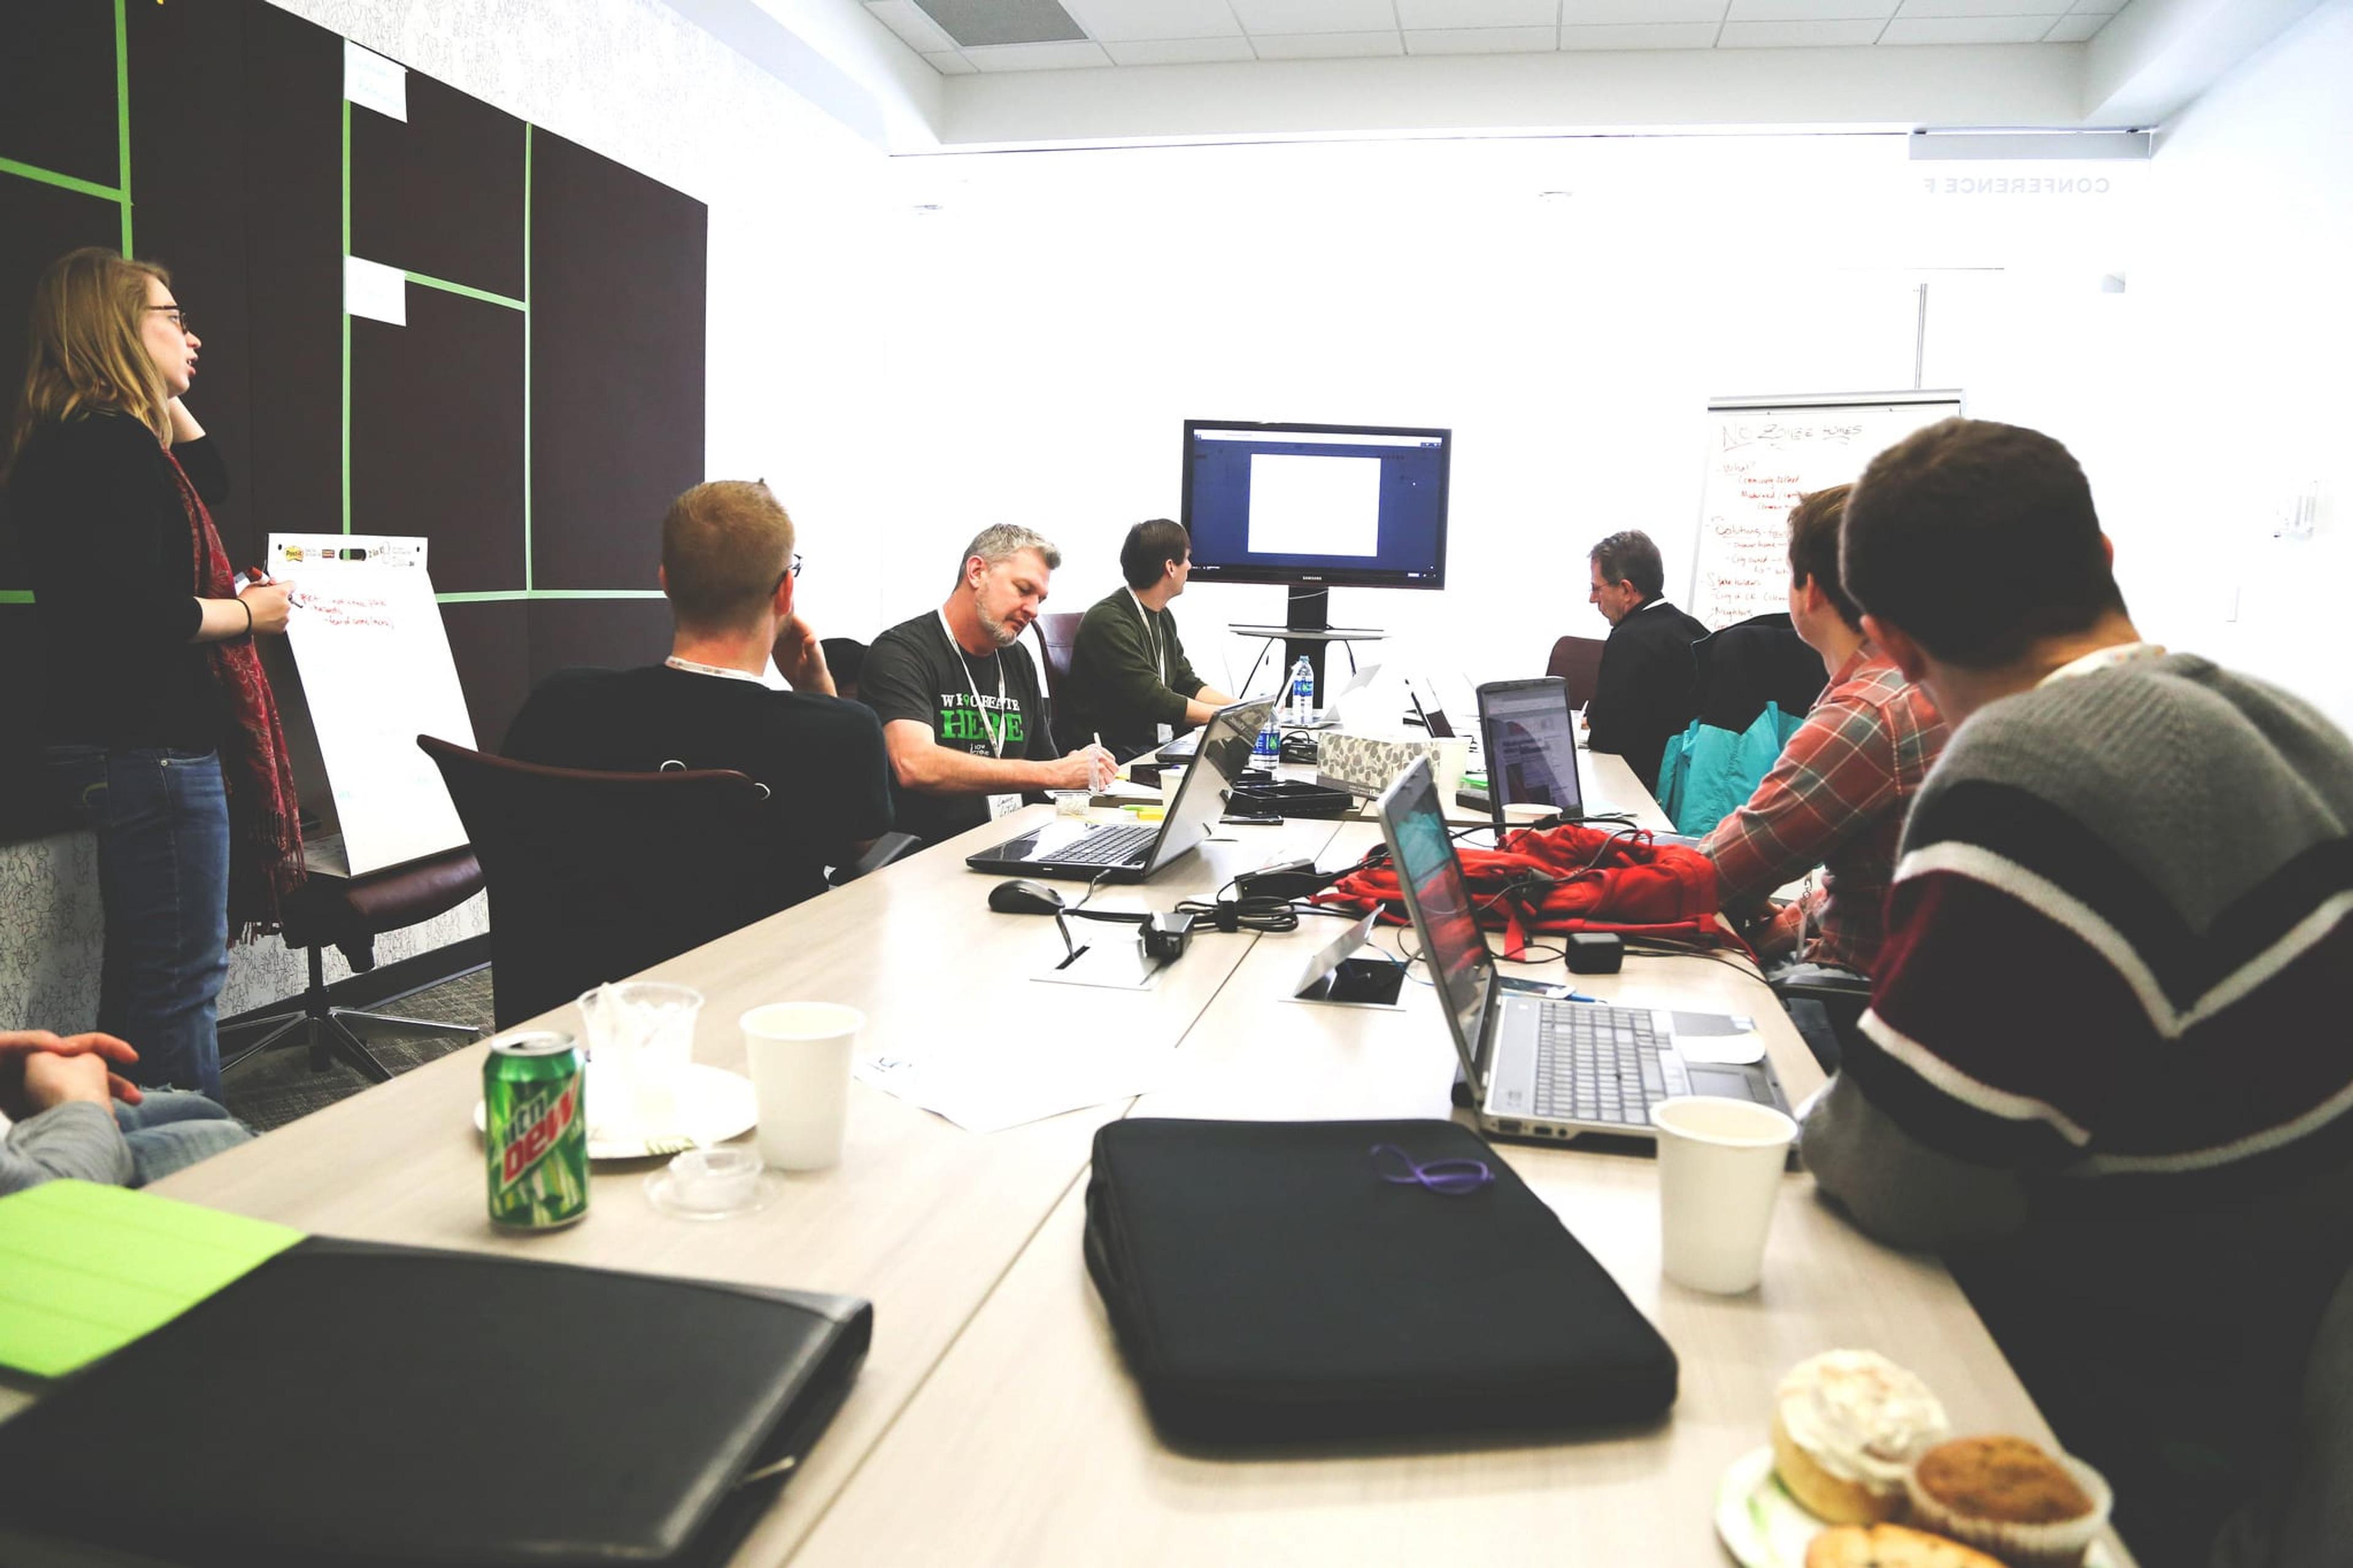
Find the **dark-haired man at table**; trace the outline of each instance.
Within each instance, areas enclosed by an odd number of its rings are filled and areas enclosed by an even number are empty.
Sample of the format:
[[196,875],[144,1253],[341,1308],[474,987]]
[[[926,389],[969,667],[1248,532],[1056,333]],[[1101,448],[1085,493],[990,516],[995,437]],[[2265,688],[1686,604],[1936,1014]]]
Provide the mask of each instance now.
[[1068,734],[1097,734],[1117,757],[1129,759],[1173,738],[1176,731],[1199,725],[1234,700],[1207,686],[1187,660],[1169,603],[1185,591],[1191,569],[1189,537],[1181,523],[1157,518],[1132,527],[1120,551],[1124,586],[1090,606],[1082,620],[1071,658]]

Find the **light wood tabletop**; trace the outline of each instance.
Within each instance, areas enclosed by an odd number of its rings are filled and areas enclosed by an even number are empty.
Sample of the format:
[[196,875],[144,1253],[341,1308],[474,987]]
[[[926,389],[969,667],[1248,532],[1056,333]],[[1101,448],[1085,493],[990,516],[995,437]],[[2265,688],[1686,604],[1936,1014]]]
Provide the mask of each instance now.
[[[1094,1128],[1126,1110],[1124,1099],[982,1137],[863,1083],[853,1081],[843,1161],[834,1170],[789,1176],[771,1207],[728,1222],[688,1221],[657,1212],[641,1189],[659,1160],[597,1164],[587,1218],[570,1229],[517,1239],[489,1226],[481,1143],[471,1121],[486,1046],[474,1046],[401,1076],[158,1184],[156,1192],[325,1234],[413,1245],[507,1251],[539,1258],[856,1295],[876,1303],[873,1347],[849,1398],[777,1506],[754,1530],[737,1561],[778,1563],[892,1419],[1084,1168]],[[849,1003],[868,1016],[860,1050],[905,1043],[988,1050],[992,1041],[1062,1037],[1174,1048],[1258,939],[1209,931],[1146,993],[1035,983],[1064,949],[1051,920],[989,911],[985,895],[998,879],[968,870],[962,858],[1050,817],[1041,805],[973,832],[647,971],[647,976],[693,984],[707,997],[695,1039],[697,1061],[740,1072],[745,1064],[735,1019],[754,1005],[783,999]],[[1278,826],[1231,827],[1145,885],[1102,888],[1096,908],[1166,908],[1179,898],[1208,897],[1237,871],[1322,850],[1340,824],[1301,820]],[[523,1026],[578,1029],[577,1009],[567,1005]]]
[[[1287,1000],[1308,953],[1339,933],[1338,921],[1311,918],[1287,934],[1207,933],[1145,994],[1035,983],[1062,950],[1050,921],[987,911],[988,886],[961,858],[1045,818],[1038,806],[648,971],[705,993],[696,1060],[741,1072],[737,1016],[768,1000],[842,1001],[868,1015],[861,1052],[913,1045],[975,1051],[1033,1038],[1099,1039],[1171,1052],[1153,1091],[982,1136],[854,1082],[843,1163],[832,1171],[790,1176],[768,1209],[723,1223],[685,1222],[654,1210],[640,1188],[658,1161],[598,1164],[588,1219],[572,1229],[518,1240],[487,1225],[481,1147],[470,1121],[485,1047],[465,1048],[160,1184],[161,1193],[326,1234],[854,1294],[876,1303],[874,1347],[848,1400],[786,1491],[736,1552],[737,1564],[1356,1563],[1422,1557],[1722,1564],[1709,1509],[1725,1465],[1766,1441],[1772,1384],[1795,1360],[1838,1345],[1879,1348],[1930,1380],[1962,1429],[2050,1434],[1941,1265],[1875,1247],[1812,1199],[1809,1177],[1787,1178],[1759,1291],[1728,1300],[1683,1291],[1659,1278],[1655,1172],[1648,1157],[1567,1147],[1498,1147],[1665,1333],[1681,1358],[1681,1395],[1666,1422],[1572,1440],[1448,1443],[1243,1458],[1171,1450],[1154,1436],[1081,1261],[1084,1176],[1094,1131],[1122,1115],[1318,1119],[1448,1115],[1454,1057],[1431,990],[1416,977],[1395,1009],[1331,1007]],[[1793,1100],[1821,1081],[1810,1057],[1760,983],[1734,962],[1635,957],[1621,975],[1577,978],[1591,994],[1755,1016]],[[1147,885],[1102,889],[1097,906],[1151,910],[1213,893],[1236,872],[1298,855],[1336,868],[1377,839],[1377,827],[1358,819],[1231,828]],[[1588,807],[1663,820],[1617,757],[1587,755]],[[570,1006],[533,1023],[576,1029]]]

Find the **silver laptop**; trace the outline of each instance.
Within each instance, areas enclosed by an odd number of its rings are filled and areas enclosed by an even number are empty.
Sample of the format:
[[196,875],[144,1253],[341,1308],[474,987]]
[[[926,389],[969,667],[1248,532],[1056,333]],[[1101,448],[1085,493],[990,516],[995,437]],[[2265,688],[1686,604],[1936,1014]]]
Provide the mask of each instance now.
[[[1498,826],[1505,821],[1504,806],[1518,805],[1539,805],[1574,822],[1584,815],[1574,716],[1568,706],[1566,682],[1556,677],[1487,682],[1476,689],[1488,787],[1481,793]],[[1458,804],[1469,804],[1470,790],[1459,794]]]
[[974,869],[1007,875],[1123,882],[1144,881],[1198,845],[1222,816],[1234,778],[1249,764],[1252,743],[1271,706],[1271,699],[1240,702],[1218,710],[1202,729],[1198,758],[1186,773],[1160,823],[1109,825],[1058,817],[1046,826],[966,858]]
[[[1481,1131],[1509,1138],[1553,1140],[1598,1131],[1652,1140],[1648,1107],[1660,1099],[1686,1094],[1742,1098],[1789,1110],[1771,1066],[1738,1021],[1728,1016],[1573,1002],[1506,992],[1472,908],[1468,884],[1440,807],[1430,766],[1419,759],[1382,795],[1377,807],[1403,897],[1456,1045]],[[1753,1063],[1731,1059],[1754,1053]]]

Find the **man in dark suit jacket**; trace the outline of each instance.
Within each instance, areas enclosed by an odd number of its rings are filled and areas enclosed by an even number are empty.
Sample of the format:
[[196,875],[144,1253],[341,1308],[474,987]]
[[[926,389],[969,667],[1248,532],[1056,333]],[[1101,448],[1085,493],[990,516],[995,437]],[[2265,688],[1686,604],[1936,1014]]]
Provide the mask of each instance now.
[[1620,753],[1644,788],[1654,791],[1666,742],[1682,732],[1695,714],[1692,643],[1707,634],[1704,625],[1662,599],[1663,570],[1659,550],[1645,533],[1630,530],[1605,538],[1589,552],[1591,587],[1589,600],[1612,625],[1587,712],[1590,751]]

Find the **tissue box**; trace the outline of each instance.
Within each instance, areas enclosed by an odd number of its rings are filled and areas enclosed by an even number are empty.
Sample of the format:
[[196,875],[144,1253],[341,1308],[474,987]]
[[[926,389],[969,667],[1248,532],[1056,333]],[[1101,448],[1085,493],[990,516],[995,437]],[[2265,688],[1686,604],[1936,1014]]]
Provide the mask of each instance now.
[[1320,736],[1316,767],[1319,782],[1367,796],[1379,795],[1418,758],[1429,758],[1442,801],[1451,798],[1459,783],[1467,758],[1468,738],[1441,740],[1422,736],[1377,736],[1335,730]]

